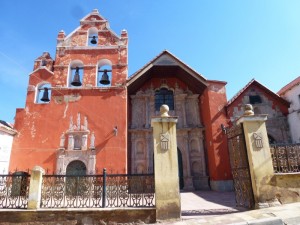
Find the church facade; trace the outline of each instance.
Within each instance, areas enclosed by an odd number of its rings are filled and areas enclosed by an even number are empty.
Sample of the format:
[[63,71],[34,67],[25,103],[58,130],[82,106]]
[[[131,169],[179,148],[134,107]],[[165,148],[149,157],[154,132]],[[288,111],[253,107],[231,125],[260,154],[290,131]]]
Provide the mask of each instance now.
[[38,164],[50,173],[61,174],[99,174],[105,167],[109,173],[153,173],[153,138],[150,123],[152,117],[158,115],[160,106],[165,103],[169,106],[171,115],[178,116],[177,133],[177,147],[179,168],[180,186],[182,190],[232,190],[232,182],[226,136],[221,129],[221,124],[228,125],[225,107],[227,103],[225,86],[226,82],[207,79],[169,52],[165,50],[131,76],[128,76],[128,34],[124,29],[119,36],[110,29],[108,21],[101,16],[97,10],[94,10],[80,21],[80,26],[67,36],[62,30],[57,37],[56,55],[54,59],[46,52],[35,60],[33,71],[30,75],[25,108],[17,109],[14,129],[18,131],[14,138],[10,162],[10,170],[26,171]]

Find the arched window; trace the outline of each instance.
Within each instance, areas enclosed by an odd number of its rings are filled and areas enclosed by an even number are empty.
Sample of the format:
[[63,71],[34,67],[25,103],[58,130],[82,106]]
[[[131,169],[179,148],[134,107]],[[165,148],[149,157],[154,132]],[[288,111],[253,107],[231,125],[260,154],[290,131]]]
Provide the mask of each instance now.
[[51,96],[51,87],[50,83],[47,83],[43,82],[45,83],[41,83],[36,87],[35,102],[37,104],[46,104],[50,102]]
[[160,110],[161,105],[165,104],[169,106],[169,110],[174,110],[174,100],[173,91],[166,88],[161,88],[161,89],[156,91],[155,94],[155,110],[158,111]]
[[106,59],[103,59],[99,61],[97,68],[96,85],[96,86],[101,87],[106,87],[111,86],[112,78],[112,65],[111,61]]
[[87,46],[98,46],[98,30],[95,28],[93,27],[88,30]]
[[68,76],[68,87],[78,87],[82,86],[82,84],[84,73],[84,66],[81,60],[75,60],[70,63],[70,64]]

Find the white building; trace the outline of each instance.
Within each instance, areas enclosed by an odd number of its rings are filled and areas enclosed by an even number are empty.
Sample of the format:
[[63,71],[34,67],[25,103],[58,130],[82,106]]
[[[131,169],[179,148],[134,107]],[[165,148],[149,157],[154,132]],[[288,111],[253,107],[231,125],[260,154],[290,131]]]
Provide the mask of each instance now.
[[9,124],[4,121],[0,120],[0,174],[6,174],[8,173],[8,169],[11,151],[12,144],[13,140],[13,136],[17,133]]
[[300,143],[300,76],[288,84],[283,87],[279,92],[278,90],[278,95],[280,96],[289,102],[290,102],[290,106],[289,110],[288,121],[292,138],[293,143]]

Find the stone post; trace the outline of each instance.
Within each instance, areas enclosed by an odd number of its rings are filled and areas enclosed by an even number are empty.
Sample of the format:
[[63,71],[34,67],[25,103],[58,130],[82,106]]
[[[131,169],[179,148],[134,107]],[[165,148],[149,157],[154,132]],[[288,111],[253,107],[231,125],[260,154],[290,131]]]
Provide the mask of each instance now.
[[245,107],[245,114],[236,122],[243,124],[244,133],[247,151],[253,191],[255,203],[255,208],[267,207],[269,202],[270,203],[275,200],[275,196],[273,192],[268,188],[268,184],[273,176],[274,174],[271,154],[269,144],[265,121],[267,120],[267,115],[254,115],[252,110],[252,106],[248,104]]
[[166,105],[162,105],[160,109],[161,116],[152,118],[151,123],[152,128],[153,126],[154,150],[154,162],[155,184],[156,215],[157,221],[177,219],[181,218],[181,208],[179,187],[178,164],[177,148],[176,133],[176,129],[177,117],[171,117],[168,115],[169,107]]
[[38,209],[40,206],[41,197],[42,187],[42,177],[45,172],[44,169],[38,166],[35,166],[32,170],[30,181],[29,193],[28,204],[28,209]]

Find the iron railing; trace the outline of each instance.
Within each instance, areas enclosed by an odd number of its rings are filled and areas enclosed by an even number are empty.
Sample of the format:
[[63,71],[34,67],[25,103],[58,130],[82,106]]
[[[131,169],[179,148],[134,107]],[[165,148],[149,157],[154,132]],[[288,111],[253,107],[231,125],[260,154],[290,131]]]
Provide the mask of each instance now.
[[41,208],[82,208],[127,207],[154,207],[154,178],[153,174],[141,174],[137,175],[119,174],[111,174],[107,175],[105,171],[102,175],[87,175],[83,176],[67,175],[44,175],[43,178],[42,189]]
[[29,191],[29,187],[30,177],[31,176],[26,173],[18,172],[14,174],[4,175],[0,175],[0,208],[19,209],[27,209]]
[[300,144],[277,144],[275,145],[270,145],[270,148],[271,152],[274,171],[274,173],[296,173],[300,172]]

